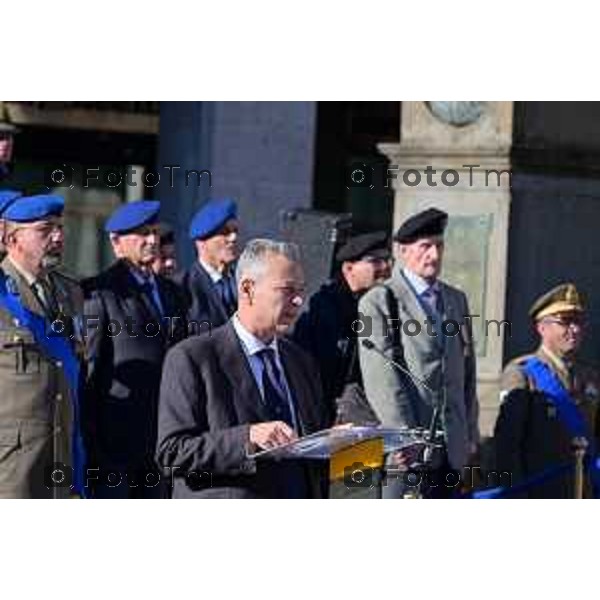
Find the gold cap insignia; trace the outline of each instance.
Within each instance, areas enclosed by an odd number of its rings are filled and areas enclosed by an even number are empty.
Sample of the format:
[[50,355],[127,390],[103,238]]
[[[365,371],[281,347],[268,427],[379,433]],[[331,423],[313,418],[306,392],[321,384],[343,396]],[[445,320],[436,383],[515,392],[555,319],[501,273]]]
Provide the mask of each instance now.
[[567,312],[581,312],[585,311],[583,299],[573,283],[565,283],[554,288],[537,299],[529,311],[530,316],[536,321],[544,317],[555,314]]

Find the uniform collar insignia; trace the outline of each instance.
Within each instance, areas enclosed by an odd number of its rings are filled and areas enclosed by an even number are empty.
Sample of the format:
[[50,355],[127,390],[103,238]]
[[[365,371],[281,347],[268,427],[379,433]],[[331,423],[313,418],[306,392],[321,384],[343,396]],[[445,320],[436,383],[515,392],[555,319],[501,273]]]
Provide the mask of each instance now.
[[13,295],[18,296],[20,295],[17,283],[13,277],[9,275],[7,275],[6,282],[6,287],[8,292]]

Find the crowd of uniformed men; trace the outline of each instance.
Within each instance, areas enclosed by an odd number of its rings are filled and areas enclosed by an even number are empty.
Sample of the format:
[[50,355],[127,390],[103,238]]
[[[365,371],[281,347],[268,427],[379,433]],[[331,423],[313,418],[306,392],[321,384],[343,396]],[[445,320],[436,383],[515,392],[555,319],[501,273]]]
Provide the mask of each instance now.
[[[301,257],[295,244],[258,238],[239,249],[237,207],[232,199],[209,200],[195,215],[188,230],[197,258],[188,270],[177,269],[173,232],[158,222],[160,202],[142,200],[121,205],[104,224],[116,261],[99,275],[78,282],[60,270],[64,242],[62,197],[54,195],[27,195],[6,188],[0,192],[0,230],[3,257],[0,266],[0,497],[185,498],[303,498],[327,496],[329,480],[324,465],[307,461],[258,461],[252,455],[326,428],[349,423],[428,429],[437,405],[445,449],[436,467],[440,473],[458,472],[479,462],[478,401],[476,391],[476,360],[466,295],[440,279],[448,214],[432,207],[408,218],[389,241],[383,231],[353,235],[337,252],[336,275],[307,300]],[[532,354],[512,360],[503,373],[500,411],[494,434],[494,467],[511,475],[497,495],[559,498],[576,496],[574,446],[585,455],[582,496],[595,496],[599,382],[596,370],[576,357],[585,329],[585,305],[574,284],[566,283],[541,295],[529,312],[541,344]],[[384,487],[383,497],[398,498],[405,496],[407,482],[399,477]],[[388,457],[395,468],[410,469],[414,455],[404,450]],[[423,492],[428,497],[456,497],[458,490],[443,483]],[[450,332],[443,323],[460,324]],[[0,130],[0,145],[9,136]]]

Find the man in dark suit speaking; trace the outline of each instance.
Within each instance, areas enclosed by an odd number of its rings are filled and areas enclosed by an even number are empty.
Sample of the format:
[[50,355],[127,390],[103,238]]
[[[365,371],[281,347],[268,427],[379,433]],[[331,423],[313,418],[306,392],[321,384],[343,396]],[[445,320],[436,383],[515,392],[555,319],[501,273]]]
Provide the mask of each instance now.
[[304,279],[296,245],[268,240],[253,240],[246,247],[237,265],[238,311],[227,324],[213,331],[211,336],[191,337],[172,348],[167,355],[163,373],[159,405],[158,462],[171,476],[174,498],[301,498],[322,496],[325,483],[319,468],[290,460],[277,462],[248,459],[248,455],[259,450],[273,448],[327,426],[318,371],[307,354],[282,336],[293,325],[303,301]]

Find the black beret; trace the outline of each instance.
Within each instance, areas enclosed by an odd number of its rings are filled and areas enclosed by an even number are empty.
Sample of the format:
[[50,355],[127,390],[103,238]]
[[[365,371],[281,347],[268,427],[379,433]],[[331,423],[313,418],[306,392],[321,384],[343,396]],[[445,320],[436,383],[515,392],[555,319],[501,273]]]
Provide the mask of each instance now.
[[443,235],[447,224],[448,214],[435,208],[429,208],[407,219],[398,229],[394,236],[394,241],[404,244],[412,243],[424,237]]
[[387,241],[387,236],[386,232],[380,231],[351,236],[336,253],[336,258],[339,262],[360,260],[363,256],[371,256],[385,258],[389,258],[390,254]]

